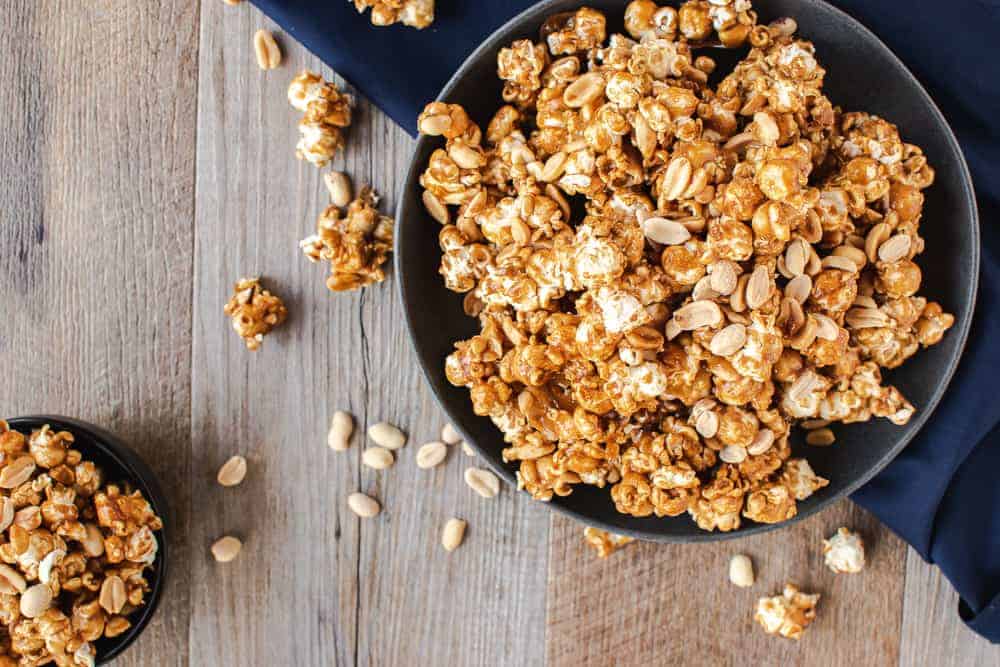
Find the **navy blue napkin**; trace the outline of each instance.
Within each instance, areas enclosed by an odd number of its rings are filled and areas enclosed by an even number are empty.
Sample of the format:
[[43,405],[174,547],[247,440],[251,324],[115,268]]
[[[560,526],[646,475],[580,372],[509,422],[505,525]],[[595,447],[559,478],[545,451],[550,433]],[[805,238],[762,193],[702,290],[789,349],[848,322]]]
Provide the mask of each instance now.
[[[1000,34],[1000,2],[996,0],[884,0],[832,0],[877,33],[915,73],[941,107],[959,138],[975,180],[982,223],[982,268],[977,314],[962,363],[935,415],[897,459],[854,497],[944,572],[961,597],[960,614],[972,629],[994,642],[1000,642],[1000,466],[1000,230],[993,226],[1000,217],[1000,68],[995,36]],[[532,4],[534,0],[439,0],[435,24],[421,32],[401,25],[376,29],[345,0],[253,0],[266,13],[413,135],[418,111],[434,98],[460,64],[493,30]]]

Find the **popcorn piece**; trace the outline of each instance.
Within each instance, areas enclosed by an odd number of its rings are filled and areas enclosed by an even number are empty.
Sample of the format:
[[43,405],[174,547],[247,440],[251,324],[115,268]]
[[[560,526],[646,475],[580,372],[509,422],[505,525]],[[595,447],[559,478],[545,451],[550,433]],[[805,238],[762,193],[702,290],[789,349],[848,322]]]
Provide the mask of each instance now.
[[317,223],[317,233],[301,241],[300,246],[308,259],[313,262],[330,261],[331,275],[325,283],[332,292],[357,289],[385,279],[383,267],[392,248],[394,222],[392,218],[380,214],[377,209],[377,195],[366,186],[349,205],[345,215],[337,206],[330,206],[320,216]]
[[287,310],[280,298],[263,288],[258,278],[242,278],[235,284],[234,294],[224,307],[224,313],[231,318],[233,328],[239,336],[243,338],[248,349],[252,351],[259,349],[264,338],[272,329],[283,323],[287,316]]
[[593,548],[599,558],[606,558],[619,549],[635,541],[633,538],[616,534],[589,526],[584,528],[584,538],[588,545]]
[[808,594],[800,592],[798,588],[791,584],[786,584],[782,595],[757,599],[755,618],[768,634],[777,634],[783,637],[794,639],[800,639],[804,630],[815,618],[815,608],[821,596],[817,594]]
[[352,101],[350,97],[340,92],[334,83],[324,81],[321,75],[305,70],[294,78],[288,89],[288,98],[291,105],[305,114],[298,125],[301,137],[297,145],[296,155],[300,159],[308,161],[318,167],[325,166],[337,151],[344,146],[343,129],[351,125],[351,111]]
[[435,4],[434,0],[353,0],[355,7],[359,13],[363,13],[367,8],[371,8],[371,23],[376,26],[386,26],[401,22],[405,25],[420,29],[426,28],[433,23],[434,19]]
[[835,573],[858,573],[865,567],[865,553],[863,540],[860,536],[842,526],[833,536],[823,542],[824,563]]
[[552,55],[569,54],[594,48],[603,42],[606,37],[606,20],[604,15],[600,12],[584,6],[575,12],[550,18],[549,31],[546,40]]

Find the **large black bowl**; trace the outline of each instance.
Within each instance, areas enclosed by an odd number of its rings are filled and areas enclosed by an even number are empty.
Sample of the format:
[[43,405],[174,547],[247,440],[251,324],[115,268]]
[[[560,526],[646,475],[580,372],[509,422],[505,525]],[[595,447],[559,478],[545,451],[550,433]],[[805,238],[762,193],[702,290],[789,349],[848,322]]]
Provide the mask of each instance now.
[[[830,479],[830,485],[799,505],[797,520],[811,515],[860,487],[893,459],[926,422],[946,388],[961,354],[971,321],[978,277],[979,237],[977,213],[970,177],[958,144],[938,108],[911,73],[877,37],[851,17],[819,0],[754,0],[763,23],[787,15],[798,21],[800,35],[816,43],[817,57],[827,71],[825,90],[832,101],[846,110],[867,110],[898,124],[905,140],[922,146],[938,175],[935,183],[927,192],[921,233],[926,237],[926,251],[918,260],[924,272],[923,293],[956,315],[955,326],[938,346],[920,352],[903,367],[887,375],[919,409],[915,417],[903,428],[882,420],[837,427],[838,443],[832,448],[809,448],[808,459],[818,474]],[[467,390],[451,386],[442,369],[454,341],[477,334],[476,321],[463,315],[461,296],[445,289],[438,273],[440,254],[436,238],[440,226],[422,209],[419,177],[432,150],[442,145],[438,138],[421,137],[416,145],[408,175],[398,197],[395,267],[410,336],[425,375],[444,411],[491,466],[508,481],[514,481],[513,468],[501,462],[502,437],[489,419],[473,415]],[[607,12],[610,31],[620,31],[625,0],[547,0],[524,12],[497,31],[471,55],[441,92],[439,100],[462,104],[483,127],[497,107],[501,89],[495,66],[497,50],[517,38],[536,38],[541,23],[549,15],[587,5]],[[616,513],[607,490],[579,485],[569,497],[553,499],[551,506],[589,524],[646,540],[667,541],[704,541],[744,536],[777,527],[746,522],[740,530],[729,533],[709,533],[699,530],[689,517],[640,519]],[[726,54],[715,49],[709,54],[719,60],[725,70]],[[799,433],[792,438],[795,451],[805,450]]]
[[84,459],[92,461],[103,471],[104,479],[109,483],[128,483],[148,500],[153,510],[163,521],[163,529],[154,533],[158,543],[158,552],[152,567],[146,575],[150,590],[143,605],[128,616],[131,626],[122,634],[113,638],[102,638],[94,642],[97,664],[105,664],[121,654],[139,637],[153,616],[159,604],[165,583],[167,564],[167,534],[170,524],[169,509],[166,498],[153,472],[137,454],[116,436],[92,424],[67,417],[42,415],[7,419],[11,428],[27,435],[46,424],[56,431],[68,431],[74,435],[74,448],[80,451]]

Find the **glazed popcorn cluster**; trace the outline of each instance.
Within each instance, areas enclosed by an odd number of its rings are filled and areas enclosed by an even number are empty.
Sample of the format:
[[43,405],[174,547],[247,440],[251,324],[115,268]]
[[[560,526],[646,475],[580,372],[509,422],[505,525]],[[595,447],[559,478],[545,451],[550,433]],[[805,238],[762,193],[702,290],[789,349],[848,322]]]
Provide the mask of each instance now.
[[343,129],[350,126],[353,101],[350,96],[341,93],[335,84],[324,80],[320,75],[305,69],[294,78],[288,89],[288,100],[293,107],[304,114],[298,125],[300,136],[296,149],[296,154],[299,159],[305,160],[319,167],[324,167],[344,144]]
[[392,250],[394,221],[391,217],[380,214],[377,209],[378,198],[372,190],[366,187],[361,190],[358,195],[347,207],[345,213],[335,204],[325,209],[318,219],[316,233],[301,241],[300,246],[306,257],[312,262],[329,261],[332,272],[325,283],[331,291],[342,291],[355,289],[383,281],[385,277],[383,266]]
[[800,639],[805,628],[815,619],[816,613],[815,609],[821,595],[803,593],[794,584],[786,584],[782,594],[777,596],[761,598],[757,602],[755,618],[768,634],[773,634],[792,639]]
[[46,426],[26,436],[0,420],[0,599],[0,666],[56,664],[63,666],[94,666],[95,658],[94,640],[121,635],[131,626],[127,616],[142,605],[149,586],[144,574],[157,557],[158,545],[154,532],[163,525],[141,493],[119,485],[106,483],[101,470],[72,447],[75,438],[69,432],[53,432]]
[[[893,124],[864,112],[842,112],[823,95],[824,70],[790,18],[761,26],[747,0],[693,0],[676,9],[636,0],[625,9],[626,34],[607,35],[604,15],[588,7],[547,20],[540,41],[518,40],[497,54],[504,103],[483,130],[457,104],[429,103],[417,121],[422,134],[443,137],[447,144],[433,152],[421,179],[425,206],[440,227],[441,274],[448,289],[464,294],[464,310],[482,324],[480,334],[457,343],[445,366],[450,383],[468,388],[476,414],[489,416],[505,436],[504,460],[518,463],[519,486],[539,500],[568,495],[578,483],[607,487],[618,512],[638,517],[689,515],[703,530],[735,530],[744,518],[770,524],[794,517],[797,503],[828,483],[792,453],[788,434],[796,422],[812,428],[879,417],[904,424],[915,411],[897,389],[882,382],[881,368],[896,368],[920,348],[937,343],[954,319],[918,294],[922,273],[914,260],[925,244],[918,231],[925,190],[935,177],[919,147],[904,142]],[[749,53],[714,89],[707,84],[716,63],[692,47],[714,43],[734,47],[749,42]]]
[[371,23],[376,26],[386,26],[401,22],[405,25],[420,29],[428,27],[434,20],[435,0],[347,0],[352,2],[359,13],[363,13],[366,9],[371,8]]
[[224,314],[230,318],[233,329],[243,339],[249,351],[256,351],[261,345],[265,336],[275,327],[283,323],[287,317],[287,309],[280,298],[263,288],[258,278],[243,278],[235,283],[233,295],[224,307]]
[[585,541],[594,551],[599,558],[606,558],[619,549],[635,541],[634,538],[616,534],[590,526],[586,526],[583,532]]

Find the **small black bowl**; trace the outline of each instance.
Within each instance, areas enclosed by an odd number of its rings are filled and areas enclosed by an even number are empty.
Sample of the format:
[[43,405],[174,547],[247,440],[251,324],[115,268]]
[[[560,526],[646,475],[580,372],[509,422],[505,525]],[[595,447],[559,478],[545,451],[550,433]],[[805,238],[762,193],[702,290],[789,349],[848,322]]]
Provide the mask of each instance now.
[[[920,292],[954,314],[957,322],[938,346],[920,352],[900,368],[884,375],[917,406],[917,413],[908,425],[899,428],[882,419],[837,427],[837,445],[826,448],[805,448],[800,432],[793,432],[792,447],[797,456],[805,455],[817,473],[830,480],[829,486],[799,504],[796,521],[809,516],[859,488],[892,460],[918,432],[940,400],[959,360],[970,327],[977,287],[979,260],[979,224],[971,179],[957,141],[940,111],[913,75],[875,35],[851,17],[820,0],[754,0],[762,23],[787,15],[798,21],[798,35],[815,43],[818,61],[827,69],[824,91],[836,106],[875,113],[898,125],[904,140],[922,147],[938,177],[926,192],[922,229],[927,249],[917,260],[925,276]],[[421,137],[416,144],[409,172],[399,194],[396,227],[395,268],[411,340],[425,376],[444,412],[497,473],[514,483],[513,469],[501,460],[502,436],[489,419],[474,415],[467,390],[449,385],[444,372],[444,361],[456,341],[478,334],[477,321],[463,315],[462,296],[446,290],[438,271],[440,255],[437,238],[440,226],[422,208],[419,178],[432,151],[444,144],[438,137]],[[443,89],[438,100],[461,104],[483,128],[500,104],[501,85],[496,75],[496,52],[516,39],[535,39],[546,16],[587,5],[607,13],[609,33],[623,31],[624,0],[544,0],[501,27],[472,54]],[[697,542],[741,537],[791,524],[761,525],[746,520],[739,530],[727,533],[702,532],[690,518],[636,518],[616,513],[608,490],[578,484],[570,496],[552,499],[550,506],[587,523],[644,540],[671,542]],[[738,54],[713,49],[707,53],[719,62],[718,74],[729,71]]]
[[158,543],[158,554],[146,576],[151,588],[144,605],[128,616],[131,625],[126,632],[114,638],[102,638],[95,642],[97,664],[105,664],[121,654],[138,638],[153,616],[159,604],[166,580],[169,519],[169,506],[157,479],[150,468],[123,442],[113,434],[92,424],[67,417],[42,415],[7,419],[10,427],[27,435],[47,424],[55,431],[68,431],[76,438],[73,447],[81,452],[84,459],[92,461],[103,471],[105,481],[111,483],[129,482],[133,488],[139,490],[149,502],[153,510],[163,521],[163,529],[154,533]]

